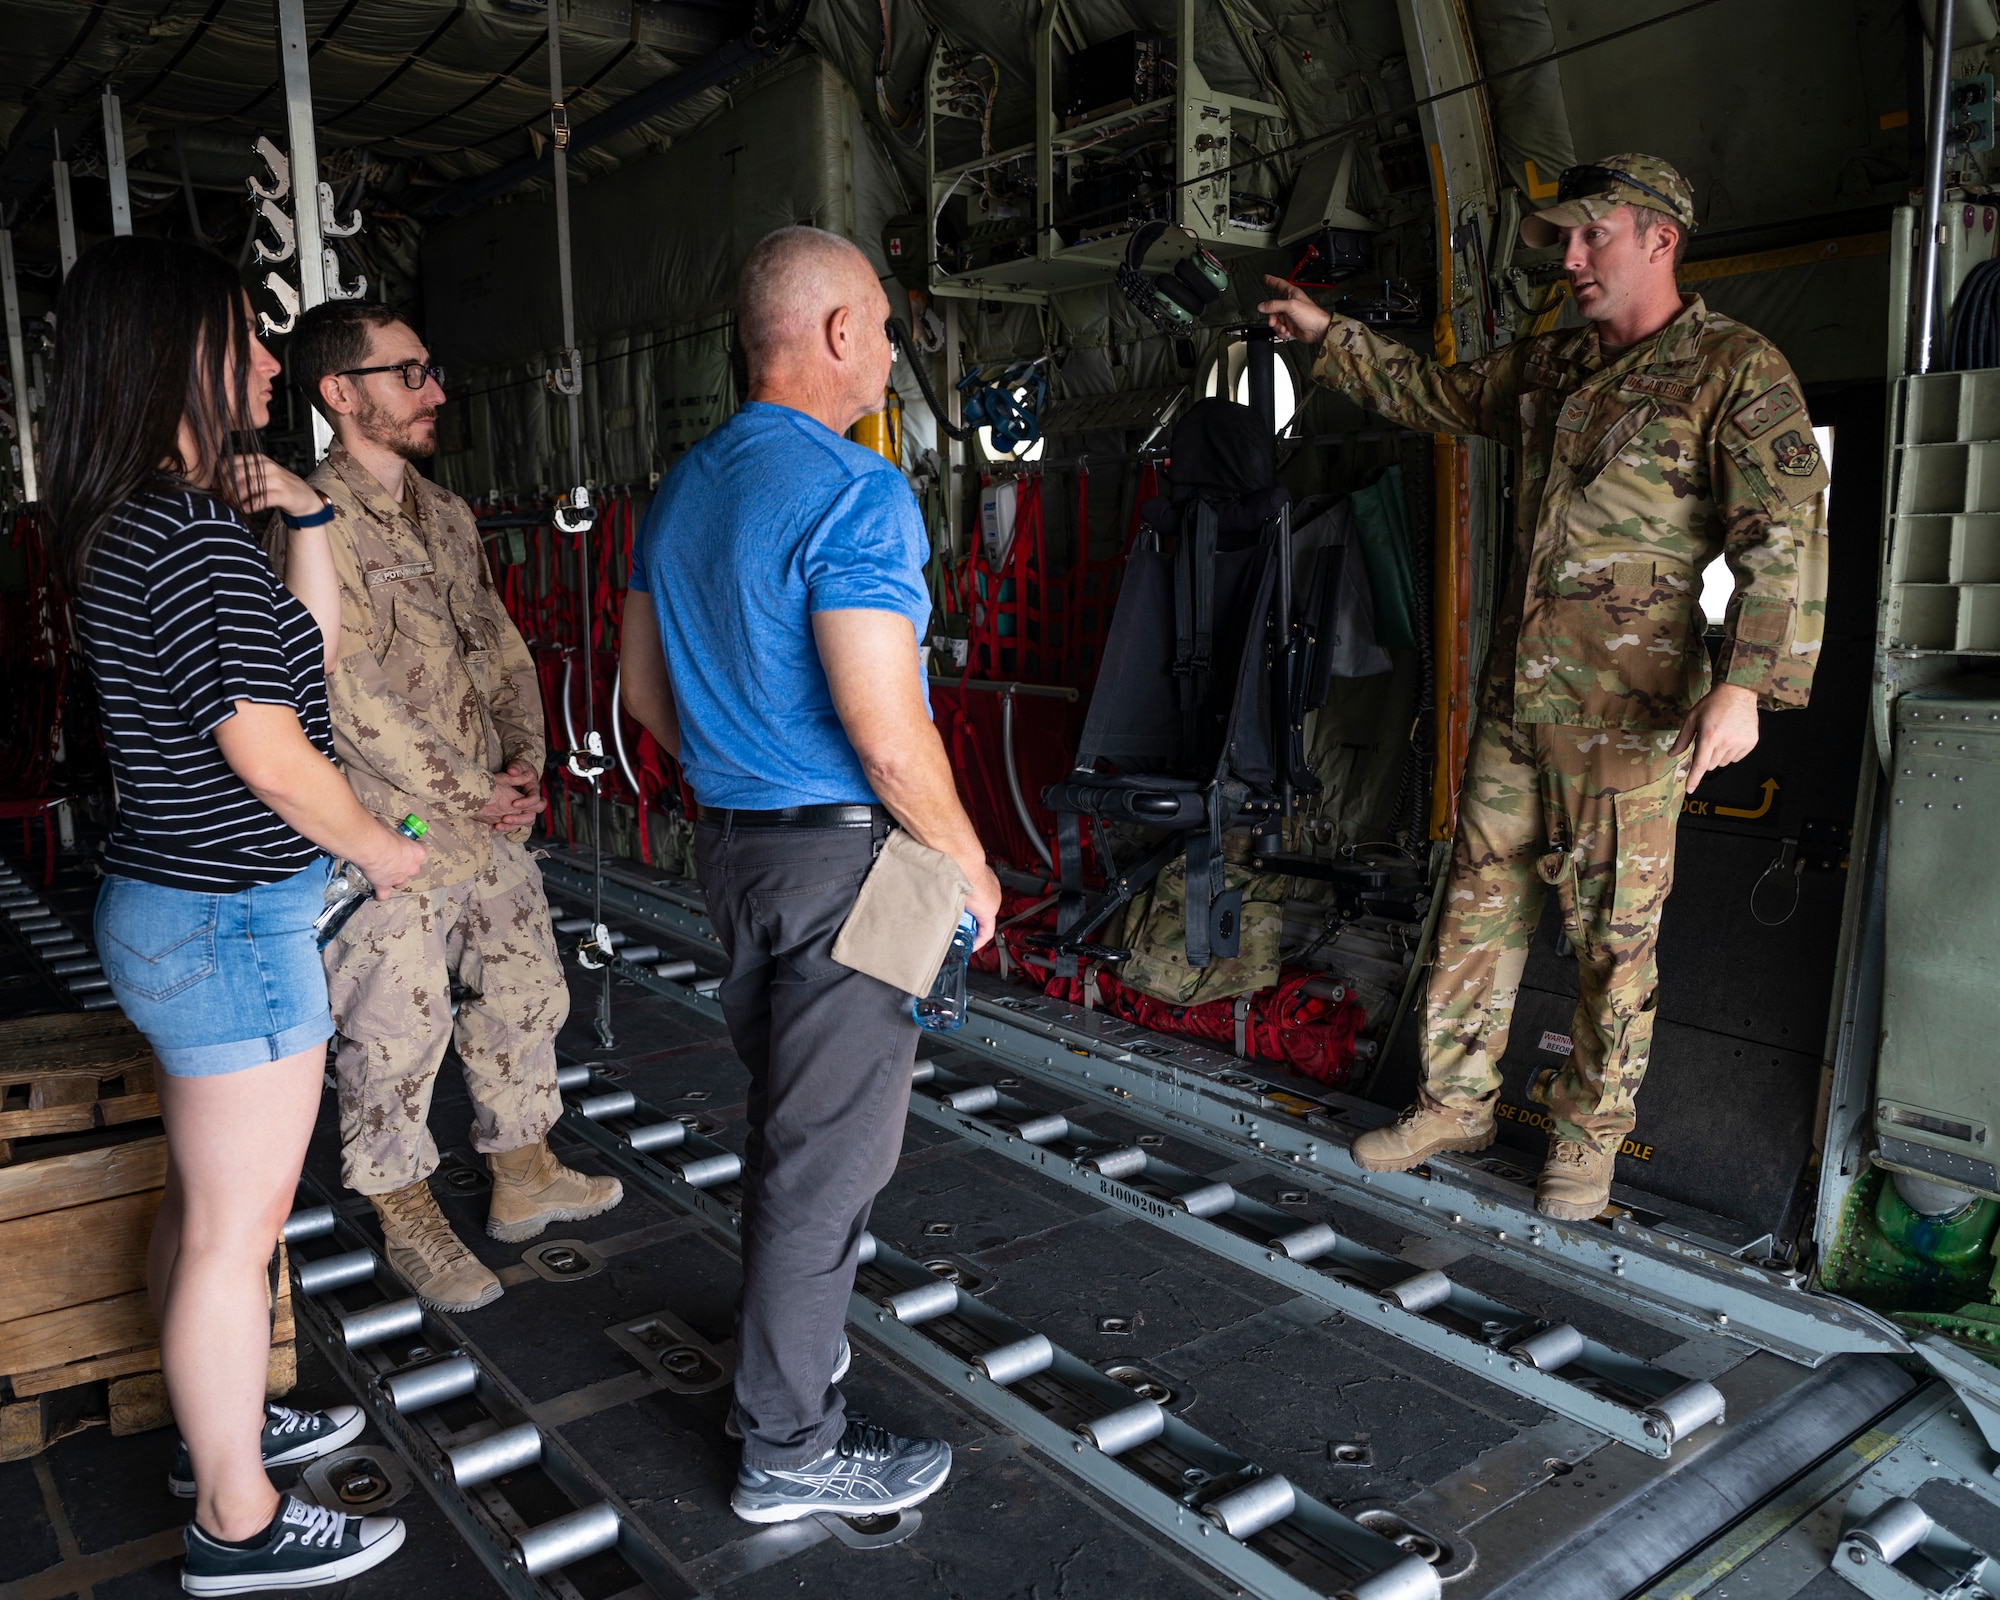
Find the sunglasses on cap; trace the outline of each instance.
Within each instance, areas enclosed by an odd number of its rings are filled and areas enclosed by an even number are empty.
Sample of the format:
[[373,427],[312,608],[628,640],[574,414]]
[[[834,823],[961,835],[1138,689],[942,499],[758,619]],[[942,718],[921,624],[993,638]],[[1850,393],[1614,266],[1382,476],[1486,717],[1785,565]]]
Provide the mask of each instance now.
[[1606,193],[1618,185],[1637,190],[1658,201],[1667,214],[1678,220],[1682,204],[1649,185],[1620,170],[1597,165],[1581,165],[1564,169],[1558,181],[1557,202],[1561,203]]

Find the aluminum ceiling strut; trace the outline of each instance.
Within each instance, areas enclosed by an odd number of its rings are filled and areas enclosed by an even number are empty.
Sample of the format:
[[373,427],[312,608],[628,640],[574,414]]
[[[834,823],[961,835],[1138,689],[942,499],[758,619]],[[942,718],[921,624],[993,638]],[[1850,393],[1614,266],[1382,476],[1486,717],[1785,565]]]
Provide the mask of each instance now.
[[1568,1324],[1550,1324],[1450,1280],[1442,1270],[1419,1270],[1392,1254],[1360,1244],[1324,1222],[1301,1226],[1302,1218],[1174,1165],[1143,1147],[1098,1135],[1061,1115],[1043,1112],[998,1088],[959,1076],[927,1061],[920,1064],[910,1107],[918,1116],[1066,1185],[1102,1200],[1290,1289],[1374,1326],[1478,1376],[1500,1382],[1549,1409],[1654,1457],[1666,1458],[1676,1441],[1724,1415],[1723,1395],[1710,1383],[1693,1381],[1590,1339]]
[[[1364,1173],[1348,1155],[1352,1137],[1386,1116],[1381,1108],[1336,1092],[1311,1097],[1261,1080],[1246,1061],[975,976],[970,1021],[948,1044],[1053,1087],[1070,1102],[1091,1101],[1237,1158],[1260,1162],[1290,1182],[1654,1322],[1693,1336],[1753,1345],[1811,1367],[1842,1351],[1907,1355],[1911,1347],[1893,1325],[1846,1301],[1805,1291],[1786,1276],[1731,1257],[1727,1247],[1627,1216],[1592,1224],[1554,1224],[1536,1214],[1525,1188],[1491,1176],[1471,1158],[1443,1157],[1406,1173]],[[720,949],[694,884],[614,866],[603,884],[606,910],[687,945],[687,953],[720,966]],[[625,963],[621,975],[718,1018],[719,1010],[698,988],[644,964]],[[543,863],[546,884],[557,895],[588,898],[592,881],[573,856],[554,849]]]
[[[1431,1563],[1246,1458],[915,1260],[868,1236],[848,1311],[848,1323],[1260,1600],[1439,1600],[1441,1580]],[[732,1248],[739,1247],[742,1158],[701,1133],[699,1117],[669,1114],[576,1064],[558,1073],[567,1104],[562,1126],[604,1154],[649,1193],[710,1222]]]
[[665,1600],[682,1600],[699,1592],[678,1561],[564,1442],[531,1419],[527,1400],[470,1345],[449,1318],[424,1307],[384,1262],[363,1233],[334,1209],[325,1191],[308,1175],[300,1186],[309,1203],[289,1217],[283,1233],[290,1253],[295,1318],[398,1454],[405,1460],[500,1587],[515,1600],[580,1600],[584,1593],[629,1599],[640,1586]]

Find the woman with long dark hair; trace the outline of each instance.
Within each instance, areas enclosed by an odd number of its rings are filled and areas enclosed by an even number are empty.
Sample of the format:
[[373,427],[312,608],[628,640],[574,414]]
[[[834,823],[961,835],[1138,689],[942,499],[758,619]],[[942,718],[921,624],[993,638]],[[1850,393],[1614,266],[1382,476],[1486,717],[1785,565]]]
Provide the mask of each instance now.
[[[116,999],[155,1049],[170,1168],[148,1259],[165,1378],[184,1446],[169,1485],[195,1499],[182,1584],[191,1594],[332,1584],[385,1560],[403,1541],[400,1520],[344,1516],[275,1491],[266,1467],[320,1456],[360,1431],[357,1408],[308,1413],[264,1404],[269,1345],[266,1268],[289,1210],[319,1103],[331,1017],[312,926],[323,904],[330,852],[354,862],[385,897],[417,870],[424,851],[368,816],[333,763],[323,675],[338,650],[338,592],[324,528],[332,513],[315,490],[238,441],[268,422],[271,379],[280,367],[257,339],[241,283],[224,261],[186,244],[128,236],[84,255],[60,293],[47,437],[45,507],[54,553],[72,588],[78,637],[95,681],[119,811],[105,850],[95,937]],[[294,529],[285,587],[243,517],[276,508]]]

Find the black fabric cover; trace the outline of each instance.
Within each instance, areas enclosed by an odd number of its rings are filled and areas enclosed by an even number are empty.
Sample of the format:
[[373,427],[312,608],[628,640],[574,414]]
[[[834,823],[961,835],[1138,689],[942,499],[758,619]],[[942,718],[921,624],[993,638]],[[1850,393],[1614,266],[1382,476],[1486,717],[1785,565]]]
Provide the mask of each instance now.
[[1171,457],[1167,471],[1173,502],[1182,506],[1200,495],[1218,502],[1237,499],[1270,490],[1275,484],[1275,446],[1273,433],[1250,408],[1222,398],[1207,398],[1196,402],[1175,426],[1171,440]]

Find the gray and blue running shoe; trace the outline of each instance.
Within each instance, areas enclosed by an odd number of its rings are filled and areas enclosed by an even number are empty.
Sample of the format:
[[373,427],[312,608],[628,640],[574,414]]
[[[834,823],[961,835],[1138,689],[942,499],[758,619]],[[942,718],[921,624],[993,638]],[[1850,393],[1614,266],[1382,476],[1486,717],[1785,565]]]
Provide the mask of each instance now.
[[800,1468],[785,1470],[741,1467],[730,1504],[737,1517],[753,1523],[787,1522],[818,1513],[853,1517],[888,1514],[912,1507],[935,1493],[946,1481],[952,1460],[950,1445],[943,1440],[907,1438],[859,1421],[850,1421],[838,1445],[819,1459]]

